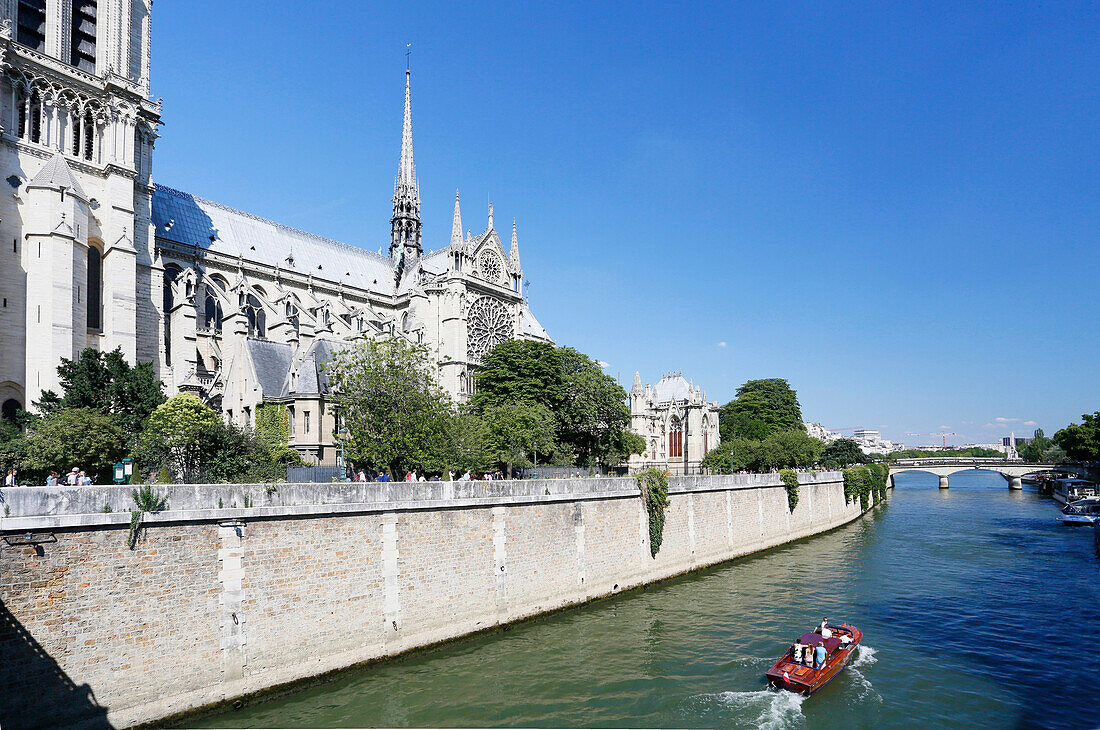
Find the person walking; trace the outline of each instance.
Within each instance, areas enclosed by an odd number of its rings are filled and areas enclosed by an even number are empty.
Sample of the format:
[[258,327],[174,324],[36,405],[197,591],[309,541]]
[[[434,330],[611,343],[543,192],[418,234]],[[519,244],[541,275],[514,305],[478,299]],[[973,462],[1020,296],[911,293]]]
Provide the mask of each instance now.
[[46,480],[46,486],[57,486],[59,481],[59,474],[55,471],[51,471],[48,476]]
[[380,471],[377,480],[379,482],[388,482],[392,481],[390,476],[384,471]]
[[70,486],[75,486],[79,484],[79,480],[80,470],[78,467],[73,467],[67,476],[67,484]]
[[16,487],[16,482],[17,470],[13,468],[7,470],[4,485],[6,487]]

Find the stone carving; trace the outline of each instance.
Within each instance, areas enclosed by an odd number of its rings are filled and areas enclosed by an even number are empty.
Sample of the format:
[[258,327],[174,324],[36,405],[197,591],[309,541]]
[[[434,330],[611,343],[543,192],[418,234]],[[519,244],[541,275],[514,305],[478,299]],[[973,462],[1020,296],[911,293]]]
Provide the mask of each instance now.
[[501,302],[490,297],[478,297],[470,307],[468,321],[467,353],[470,360],[480,360],[486,353],[505,341],[512,339],[514,328],[513,321],[506,308]]

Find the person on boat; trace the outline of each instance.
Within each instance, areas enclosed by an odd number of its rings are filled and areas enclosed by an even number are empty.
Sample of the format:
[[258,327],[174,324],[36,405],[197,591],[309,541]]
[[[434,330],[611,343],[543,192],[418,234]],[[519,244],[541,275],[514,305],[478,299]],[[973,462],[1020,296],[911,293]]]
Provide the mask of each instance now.
[[820,669],[825,665],[826,655],[826,648],[822,645],[817,645],[814,649],[813,653],[814,655],[814,669]]
[[828,626],[828,618],[824,617],[821,623],[819,628],[819,632],[823,639],[831,638],[833,634],[832,630]]
[[794,643],[793,656],[794,661],[800,664],[803,663],[803,645],[800,643]]

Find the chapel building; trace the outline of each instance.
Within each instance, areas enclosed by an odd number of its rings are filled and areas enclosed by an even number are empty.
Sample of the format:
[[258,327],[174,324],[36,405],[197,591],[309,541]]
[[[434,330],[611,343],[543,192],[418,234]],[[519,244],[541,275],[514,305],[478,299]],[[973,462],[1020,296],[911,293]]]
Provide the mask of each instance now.
[[718,412],[720,403],[707,400],[704,392],[677,372],[665,374],[658,383],[643,386],[640,373],[636,373],[630,395],[631,431],[643,437],[646,443],[645,452],[631,456],[628,462],[630,473],[653,467],[666,471],[673,475],[702,474],[701,464],[704,456],[720,444]]
[[497,232],[491,204],[483,232],[465,234],[456,193],[451,234],[435,251],[425,251],[412,134],[410,75],[406,70],[404,116],[387,255],[307,233],[152,182],[152,156],[162,104],[149,98],[150,0],[0,0],[0,186],[12,194],[0,196],[0,245],[0,285],[0,406],[6,416],[37,401],[43,390],[60,391],[56,366],[89,347],[105,352],[119,347],[129,362],[152,362],[169,395],[192,391],[237,425],[254,425],[257,409],[266,401],[286,404],[292,445],[312,464],[336,464],[335,424],[324,366],[340,348],[357,339],[398,335],[426,346],[437,362],[439,384],[457,402],[471,396],[474,370],[491,347],[513,338],[551,341],[522,296],[523,276],[515,221],[507,246]]

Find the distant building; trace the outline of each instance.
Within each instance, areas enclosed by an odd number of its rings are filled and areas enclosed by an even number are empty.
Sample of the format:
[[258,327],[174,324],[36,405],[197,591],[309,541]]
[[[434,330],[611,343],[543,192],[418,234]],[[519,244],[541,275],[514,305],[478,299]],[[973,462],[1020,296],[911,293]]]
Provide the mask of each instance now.
[[859,445],[861,450],[865,453],[872,454],[887,454],[904,449],[904,444],[898,443],[896,444],[889,440],[882,439],[878,430],[866,429],[857,429],[853,431],[852,439]]
[[807,422],[804,425],[809,436],[826,442],[827,443],[843,438],[841,432],[830,431],[824,427],[819,423],[811,423]]
[[647,446],[643,454],[631,456],[628,464],[632,472],[651,467],[657,467],[675,475],[700,473],[702,460],[708,451],[717,447],[720,442],[718,412],[719,402],[708,402],[702,390],[676,372],[667,374],[655,385],[643,385],[640,373],[636,373],[630,394],[631,430],[643,437]]

